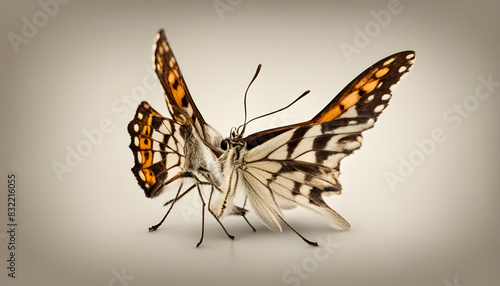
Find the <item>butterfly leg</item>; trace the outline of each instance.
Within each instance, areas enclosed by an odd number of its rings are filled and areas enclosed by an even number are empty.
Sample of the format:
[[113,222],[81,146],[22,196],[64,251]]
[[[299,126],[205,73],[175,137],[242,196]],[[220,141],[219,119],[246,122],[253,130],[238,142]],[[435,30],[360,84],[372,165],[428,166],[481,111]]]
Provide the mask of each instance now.
[[301,238],[307,243],[312,246],[318,246],[318,243],[313,241],[311,241],[307,239],[303,236],[297,231],[289,224],[288,225],[287,221],[280,216],[279,216],[282,221],[292,230]]
[[201,237],[199,241],[196,246],[197,247],[199,247],[201,244],[203,240],[204,236],[204,218],[205,208],[206,204],[205,203],[202,195],[201,192],[199,185],[197,183],[196,187],[197,186],[198,193],[200,197],[202,204],[202,230]]
[[[152,231],[153,231],[157,230],[159,226],[163,223],[168,215],[172,209],[175,203],[179,198],[179,195],[183,185],[183,183],[181,183],[174,199],[173,200],[171,205],[167,212],[161,221],[157,224],[149,228],[150,233]],[[195,185],[193,185],[184,193],[186,193],[192,189],[193,189]]]
[[[249,226],[252,228],[253,232],[256,232],[256,230],[253,226],[248,220],[246,217],[246,212],[247,211],[243,212],[242,216]],[[247,200],[247,198],[245,195],[245,199],[243,204],[242,209],[245,210],[244,208],[246,204]]]
[[166,206],[167,206],[175,201],[178,201],[179,200],[191,190],[192,189],[189,189],[185,191],[177,197],[168,201],[163,205]]
[[[228,233],[228,232],[222,223],[212,210],[210,209],[211,201],[212,196],[214,191],[214,188],[217,188],[220,192],[220,189],[215,185],[213,183],[201,181],[198,179],[196,175],[190,172],[186,172],[181,176],[194,178],[197,182],[198,187],[199,189],[199,185],[207,185],[211,186],[211,191],[208,204],[208,209],[209,211],[214,217],[221,226],[225,232],[227,236],[231,239],[234,239],[234,236]],[[200,192],[200,198],[202,199],[202,203],[204,203],[203,199],[201,196],[201,190]]]
[[212,196],[214,191],[214,187],[212,185],[212,187],[209,198],[208,206],[208,210],[221,226],[225,232],[227,236],[231,239],[234,239],[234,236],[228,233],[228,232],[224,226],[216,215],[211,209],[210,207],[211,203]]
[[[235,205],[229,214],[229,215],[233,215],[242,216],[250,227],[251,227],[254,232],[256,232],[256,230],[246,217],[246,213],[249,211],[245,208],[247,198],[245,196],[245,200],[244,203],[242,207],[239,207]],[[198,183],[201,185],[209,185],[217,190],[222,193],[222,191],[216,184],[212,182],[208,182],[209,180],[208,176],[204,176],[207,181],[207,182],[199,181],[198,179]],[[182,197],[183,193],[181,196]]]

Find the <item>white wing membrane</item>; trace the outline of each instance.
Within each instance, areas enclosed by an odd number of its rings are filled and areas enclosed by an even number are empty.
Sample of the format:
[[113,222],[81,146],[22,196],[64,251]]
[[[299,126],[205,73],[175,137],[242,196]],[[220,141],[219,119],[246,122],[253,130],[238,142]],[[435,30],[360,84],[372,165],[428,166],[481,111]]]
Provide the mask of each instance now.
[[247,194],[251,205],[257,215],[264,225],[273,231],[280,232],[282,231],[281,227],[275,215],[277,215],[283,218],[281,211],[275,199],[273,194],[268,187],[264,178],[260,176],[259,172],[247,172],[243,174],[246,188],[248,190]]

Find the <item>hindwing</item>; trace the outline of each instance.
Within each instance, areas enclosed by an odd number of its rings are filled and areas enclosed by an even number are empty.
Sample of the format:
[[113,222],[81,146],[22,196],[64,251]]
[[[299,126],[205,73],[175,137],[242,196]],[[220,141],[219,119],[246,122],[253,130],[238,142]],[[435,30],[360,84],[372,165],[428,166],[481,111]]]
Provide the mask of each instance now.
[[154,197],[158,195],[164,186],[180,177],[185,168],[185,161],[186,155],[184,150],[186,133],[186,127],[179,124],[171,119],[165,118],[156,111],[146,102],[142,102],[139,106],[133,119],[128,126],[128,130],[131,137],[131,142],[130,147],[134,155],[134,165],[132,171],[142,189],[144,190],[147,197]]

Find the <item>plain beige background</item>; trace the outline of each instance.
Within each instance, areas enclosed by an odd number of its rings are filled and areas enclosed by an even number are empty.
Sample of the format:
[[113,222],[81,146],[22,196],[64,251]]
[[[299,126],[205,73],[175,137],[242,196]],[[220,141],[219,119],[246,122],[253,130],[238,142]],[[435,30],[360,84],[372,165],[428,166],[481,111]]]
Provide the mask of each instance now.
[[[55,3],[48,0],[34,1],[2,1],[1,18],[1,167],[2,185],[0,195],[0,279],[2,285],[374,285],[499,285],[500,279],[499,143],[500,39],[497,1],[359,1],[104,1],[73,1],[44,9],[40,3]],[[311,118],[329,102],[349,81],[379,59],[396,52],[411,49],[418,53],[414,68],[396,89],[390,105],[372,130],[365,133],[364,147],[342,162],[343,194],[327,201],[353,225],[351,231],[335,231],[315,215],[301,209],[285,212],[289,222],[307,237],[325,242],[329,249],[309,247],[287,228],[283,233],[270,233],[251,212],[249,218],[258,230],[254,234],[240,218],[227,218],[224,224],[237,239],[229,241],[215,221],[207,216],[205,240],[201,248],[195,249],[200,233],[200,204],[194,195],[179,203],[162,228],[150,234],[146,228],[160,220],[165,210],[162,205],[172,192],[157,200],[146,199],[130,171],[133,164],[126,127],[139,101],[145,99],[164,115],[168,114],[160,86],[152,76],[151,49],[156,31],[164,27],[195,101],[207,121],[226,136],[232,126],[242,124],[242,95],[259,62],[264,66],[249,95],[250,117],[279,108],[309,88],[312,93],[287,111],[249,126],[248,133]],[[11,172],[17,173],[17,279],[7,278],[6,177]],[[88,153],[68,167],[67,153],[80,147]],[[106,132],[90,146],[85,134],[100,127]],[[57,177],[52,166],[62,163],[72,170]],[[401,176],[392,189],[386,178],[390,174]],[[435,133],[442,133],[432,149],[428,139]],[[13,34],[24,38],[20,44],[11,44]],[[347,57],[341,48],[350,45],[354,53]],[[402,161],[414,162],[414,168],[400,167]],[[419,148],[423,141],[429,143],[426,155]],[[494,83],[481,87],[481,77]],[[39,25],[29,31],[26,22]],[[485,99],[476,98],[486,93],[491,95]]]

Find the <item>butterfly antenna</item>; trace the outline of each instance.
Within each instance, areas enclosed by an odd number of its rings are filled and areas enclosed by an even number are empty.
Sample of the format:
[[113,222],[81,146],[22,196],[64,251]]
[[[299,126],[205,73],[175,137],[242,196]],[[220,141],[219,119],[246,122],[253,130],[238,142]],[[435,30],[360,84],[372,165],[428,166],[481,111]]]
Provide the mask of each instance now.
[[242,126],[243,128],[242,132],[237,132],[241,135],[243,135],[244,132],[246,127],[247,121],[246,123],[247,117],[247,94],[250,87],[255,80],[259,73],[261,69],[262,64],[259,64],[255,73],[245,92],[244,99],[244,124],[239,126],[237,130],[239,131],[239,130]]
[[282,111],[288,108],[304,97],[306,95],[310,93],[310,90],[307,90],[292,102],[286,106],[284,107],[269,113],[256,117],[248,121],[246,124],[248,124],[253,121],[257,119],[258,119],[274,114]]

